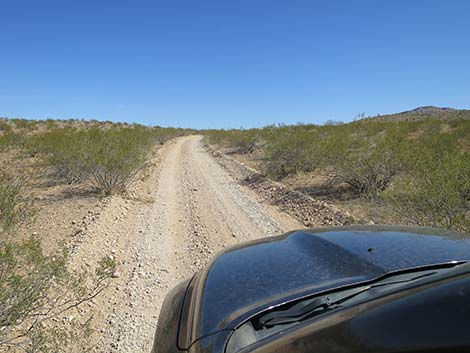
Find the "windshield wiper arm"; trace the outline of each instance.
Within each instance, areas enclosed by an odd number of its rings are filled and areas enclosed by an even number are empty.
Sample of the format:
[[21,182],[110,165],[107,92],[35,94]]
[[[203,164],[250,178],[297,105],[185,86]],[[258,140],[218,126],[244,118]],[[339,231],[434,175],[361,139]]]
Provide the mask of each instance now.
[[341,303],[357,295],[370,289],[372,286],[363,286],[335,294],[316,298],[312,300],[300,302],[282,312],[270,312],[260,317],[258,321],[261,326],[266,327],[270,327],[300,321],[330,309],[338,307]]
[[[342,303],[362,293],[370,290],[376,288],[380,291],[380,287],[399,285],[409,283],[439,273],[441,270],[431,269],[414,272],[397,274],[387,279],[381,280],[367,285],[363,285],[358,287],[340,291],[336,293],[331,293],[317,298],[303,300],[285,309],[271,311],[258,317],[255,324],[259,327],[269,328],[278,325],[288,324],[301,321],[329,310],[340,307]],[[447,265],[443,270],[460,265],[464,262]]]

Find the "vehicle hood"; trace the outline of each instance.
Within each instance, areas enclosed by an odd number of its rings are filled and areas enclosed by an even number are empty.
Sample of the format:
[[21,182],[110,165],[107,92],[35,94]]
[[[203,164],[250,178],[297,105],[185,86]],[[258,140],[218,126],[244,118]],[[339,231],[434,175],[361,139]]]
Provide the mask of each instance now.
[[182,315],[182,322],[187,323],[180,328],[179,344],[181,348],[186,348],[201,337],[213,334],[221,330],[231,330],[254,314],[268,307],[280,304],[289,300],[336,287],[374,279],[392,271],[453,261],[470,260],[470,241],[465,234],[447,232],[426,228],[409,228],[366,226],[296,231],[275,237],[271,237],[229,248],[217,256],[208,267],[194,278],[188,288]]

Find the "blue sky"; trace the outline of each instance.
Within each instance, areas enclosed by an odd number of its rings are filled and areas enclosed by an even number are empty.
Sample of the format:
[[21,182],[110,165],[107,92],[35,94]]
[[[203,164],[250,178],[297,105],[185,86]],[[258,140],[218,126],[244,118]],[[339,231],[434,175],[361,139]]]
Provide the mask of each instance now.
[[212,0],[122,1],[118,0],[38,1],[9,0],[0,2],[0,116],[32,118],[82,118],[201,128],[262,126],[270,123],[323,122],[328,119],[349,120],[361,112],[372,115],[407,110],[422,105],[432,105],[470,108],[470,0],[319,1],[311,0]]

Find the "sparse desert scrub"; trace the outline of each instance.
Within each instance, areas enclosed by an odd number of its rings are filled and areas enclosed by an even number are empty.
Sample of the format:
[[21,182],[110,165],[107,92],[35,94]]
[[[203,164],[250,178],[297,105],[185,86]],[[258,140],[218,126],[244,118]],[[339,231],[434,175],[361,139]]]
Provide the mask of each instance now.
[[330,131],[330,136],[323,139],[322,165],[330,168],[333,172],[328,180],[332,185],[348,184],[357,194],[372,197],[378,197],[390,184],[403,168],[403,163],[400,156],[403,136],[392,129],[372,135],[365,129],[359,127],[354,132],[343,128],[339,131]]
[[261,140],[257,129],[250,129],[248,130],[210,130],[206,131],[206,135],[209,140],[210,144],[222,144],[226,146],[233,148],[235,153],[245,154],[252,153],[255,149],[261,145],[263,141]]
[[9,148],[18,145],[22,143],[24,139],[22,135],[15,132],[9,123],[4,120],[0,120],[0,152],[4,151]]
[[46,257],[38,237],[31,237],[26,240],[19,240],[14,236],[18,226],[24,222],[28,222],[36,211],[28,192],[28,176],[18,177],[1,170],[0,175],[0,351],[13,347],[26,352],[72,352],[79,348],[83,350],[88,343],[87,320],[67,325],[53,320],[66,312],[95,297],[108,285],[108,281],[115,269],[114,259],[108,258],[102,259],[93,277],[71,272],[68,268],[68,256],[66,250]]
[[40,240],[33,237],[26,241],[20,242],[9,242],[0,244],[0,350],[15,347],[26,352],[75,352],[89,349],[88,337],[89,333],[88,320],[81,321],[77,320],[70,325],[66,325],[62,322],[53,320],[97,296],[108,285],[108,281],[114,271],[114,261],[109,258],[102,259],[93,277],[71,272],[68,268],[68,258],[66,252],[48,256],[44,255]]
[[45,164],[53,168],[57,177],[71,183],[89,181],[96,190],[106,195],[123,192],[134,179],[136,175],[143,167],[149,151],[154,143],[164,141],[164,135],[154,129],[141,126],[134,126],[126,128],[112,127],[105,129],[97,127],[92,127],[84,129],[70,128],[58,128],[32,137],[28,142],[28,148],[31,154],[37,154]]
[[266,131],[266,142],[263,155],[264,167],[264,171],[268,176],[279,179],[291,174],[295,174],[299,172],[307,172],[315,170],[319,165],[319,145],[311,142],[317,140],[318,134],[316,128],[302,125],[298,125],[291,128],[284,127],[272,128]]
[[407,173],[386,196],[390,198],[397,210],[421,225],[444,227],[464,231],[470,231],[470,151],[463,149],[460,144],[461,131],[442,135],[432,135],[426,136],[408,146],[405,159],[407,166]]
[[[15,175],[5,170],[0,170],[0,234],[4,236],[4,237],[14,231],[18,225],[29,220],[36,211],[33,205],[32,200],[28,193],[27,186],[29,178],[25,175]],[[0,239],[0,244],[4,239]]]
[[341,188],[345,185],[359,197],[373,198],[396,210],[402,217],[398,222],[445,227],[457,230],[469,230],[470,218],[469,178],[470,148],[470,122],[466,115],[461,119],[456,111],[451,118],[443,121],[435,118],[428,120],[420,118],[407,121],[386,121],[363,120],[346,124],[328,124],[321,126],[304,124],[285,126],[272,126],[261,129],[217,131],[206,131],[208,142],[226,146],[236,146],[240,134],[247,134],[264,143],[256,144],[262,171],[273,178],[280,179],[300,173],[308,173],[318,170],[330,174],[326,188]]
[[[146,127],[138,125],[70,120],[66,121],[0,120],[0,351],[27,352],[87,352],[92,350],[94,336],[90,337],[93,311],[87,304],[84,309],[81,306],[101,293],[107,286],[115,271],[114,257],[105,257],[99,262],[95,271],[69,255],[68,246],[75,245],[77,230],[86,229],[86,223],[80,222],[81,215],[91,211],[94,218],[97,210],[90,207],[66,216],[67,210],[56,211],[64,205],[71,205],[80,195],[72,193],[84,186],[93,188],[104,194],[118,193],[124,190],[145,165],[148,155],[155,144],[161,144],[171,138],[189,133],[191,130]],[[53,229],[64,226],[64,230],[59,234],[48,232],[46,222],[50,222]],[[82,183],[78,189],[68,187],[66,183]],[[65,216],[64,222],[57,222],[57,214]],[[98,201],[98,194],[85,196]],[[92,206],[92,201],[77,206]],[[39,206],[35,207],[33,198]]]

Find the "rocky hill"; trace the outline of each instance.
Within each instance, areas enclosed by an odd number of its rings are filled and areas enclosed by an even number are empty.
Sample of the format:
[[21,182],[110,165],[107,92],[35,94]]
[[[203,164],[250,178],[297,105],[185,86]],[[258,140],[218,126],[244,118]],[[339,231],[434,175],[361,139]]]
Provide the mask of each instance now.
[[387,122],[396,121],[420,121],[434,119],[439,119],[447,121],[451,120],[464,119],[470,119],[470,110],[461,110],[445,107],[427,106],[423,106],[411,110],[393,114],[382,115],[378,115],[374,117],[368,117],[363,120],[370,120]]

